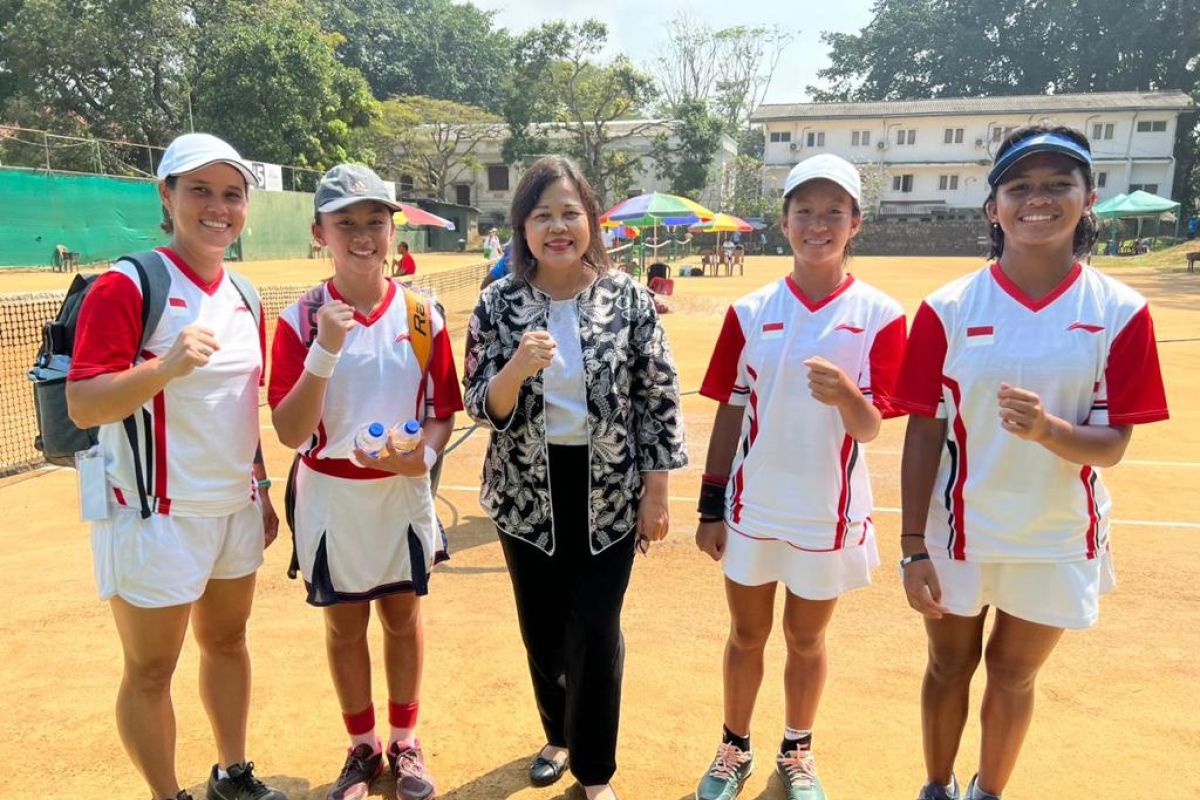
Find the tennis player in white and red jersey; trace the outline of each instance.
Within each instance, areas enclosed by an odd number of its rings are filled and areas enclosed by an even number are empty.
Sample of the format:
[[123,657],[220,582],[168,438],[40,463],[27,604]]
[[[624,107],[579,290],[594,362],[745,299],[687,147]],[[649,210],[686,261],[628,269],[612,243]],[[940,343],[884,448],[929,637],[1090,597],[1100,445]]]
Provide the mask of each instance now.
[[[393,212],[399,209],[376,174],[363,165],[341,164],[324,174],[315,194],[314,238],[331,252],[335,276],[280,314],[274,341],[268,397],[278,438],[301,453],[289,499],[297,565],[303,574],[310,603],[324,609],[328,663],[350,742],[343,770],[328,791],[328,800],[362,800],[388,754],[397,800],[428,800],[436,791],[416,735],[423,654],[420,596],[427,594],[430,570],[446,554],[442,531],[436,517],[428,472],[451,435],[455,413],[464,407],[445,322],[433,304],[423,297],[425,311],[410,318],[408,290],[383,274],[394,236]],[[376,735],[367,632],[372,600],[382,622],[390,731],[386,748]],[[422,445],[403,453],[394,440],[375,458],[354,448],[359,428],[376,421],[390,428],[412,419],[422,422]],[[418,346],[428,355],[424,364]]]
[[[147,266],[166,271],[170,286],[162,316],[142,347],[142,295],[137,269],[126,260],[96,279],[80,310],[67,396],[71,418],[82,428],[100,425],[99,441],[106,463],[108,518],[92,523],[92,547],[100,596],[110,603],[124,652],[124,672],[117,700],[117,725],[123,744],[156,798],[190,799],[175,775],[175,724],[169,688],[190,618],[200,651],[199,690],[215,736],[218,760],[210,772],[206,794],[218,800],[284,800],[284,794],[259,782],[245,753],[250,693],[250,664],[244,634],[264,549],[275,537],[279,521],[270,503],[265,468],[255,454],[259,444],[258,393],[264,366],[264,333],[245,297],[223,265],[223,253],[240,235],[246,220],[249,186],[256,184],[254,173],[229,144],[208,134],[184,134],[170,144],[159,166],[159,191],[171,244],[157,250],[160,263]],[[136,452],[121,421],[132,418]]]
[[981,657],[987,607],[997,612],[986,649],[987,682],[982,704],[982,748],[977,773],[962,796],[976,800],[998,799],[1011,775],[1032,716],[1034,680],[1066,629],[1088,627],[1097,621],[1099,596],[1115,585],[1109,543],[1110,500],[1097,469],[1120,462],[1134,425],[1168,418],[1151,317],[1145,299],[1129,287],[1077,261],[1096,240],[1091,152],[1085,136],[1067,127],[1032,126],[1013,132],[1000,146],[988,179],[991,191],[984,207],[992,226],[992,264],[939,289],[925,300],[915,317],[895,402],[910,413],[902,464],[902,572],[909,605],[925,615],[930,654],[921,695],[927,779],[920,800],[944,800],[961,796],[953,768],[969,706],[969,683]]
[[861,227],[859,174],[852,164],[833,155],[819,155],[796,164],[785,183],[783,227],[794,253],[792,273],[735,302],[727,314],[700,393],[720,403],[710,441],[701,498],[697,545],[714,559],[722,560],[732,626],[724,658],[724,731],[717,755],[696,791],[697,800],[728,800],[737,794],[753,766],[749,737],[751,716],[763,673],[763,652],[773,621],[776,585],[783,582],[787,592],[783,623],[788,653],[785,671],[786,727],[775,765],[790,800],[819,800],[825,797],[812,758],[812,729],[827,670],[824,634],[840,594],[867,585],[878,559],[871,516],[872,498],[863,445],[877,436],[883,418],[896,414],[890,399],[905,347],[905,319],[900,304],[846,272],[849,244]]

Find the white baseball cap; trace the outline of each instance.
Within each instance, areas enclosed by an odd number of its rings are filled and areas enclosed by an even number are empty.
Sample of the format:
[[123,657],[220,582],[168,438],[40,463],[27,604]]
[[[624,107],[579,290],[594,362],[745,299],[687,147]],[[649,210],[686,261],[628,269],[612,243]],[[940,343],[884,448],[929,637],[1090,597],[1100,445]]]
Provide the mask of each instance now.
[[812,180],[821,179],[829,180],[840,186],[854,199],[855,203],[861,206],[861,180],[857,168],[845,159],[831,154],[819,154],[806,159],[796,164],[789,173],[785,182],[783,195],[786,199],[799,185]]
[[157,176],[161,181],[169,177],[189,173],[215,163],[226,163],[240,171],[248,185],[256,188],[260,185],[256,176],[251,168],[231,145],[216,136],[204,133],[189,133],[176,137],[167,148],[157,170]]

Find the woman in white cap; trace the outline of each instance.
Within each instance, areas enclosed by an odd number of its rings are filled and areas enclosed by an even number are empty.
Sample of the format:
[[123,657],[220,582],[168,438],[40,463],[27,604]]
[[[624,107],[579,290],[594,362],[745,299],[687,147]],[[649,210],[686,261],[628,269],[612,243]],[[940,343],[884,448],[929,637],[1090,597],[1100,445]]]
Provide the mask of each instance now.
[[[335,275],[281,312],[274,341],[268,398],[279,439],[302,454],[289,485],[288,507],[295,543],[295,566],[303,575],[309,603],[324,610],[326,652],[350,745],[342,771],[328,791],[328,800],[362,800],[388,758],[397,800],[428,800],[436,791],[416,735],[423,654],[422,602],[434,564],[446,557],[445,539],[435,514],[429,471],[451,435],[455,413],[464,407],[444,319],[432,302],[383,274],[394,235],[393,212],[399,210],[375,172],[360,164],[341,164],[324,174],[315,194],[314,238],[331,252]],[[367,632],[373,602],[384,631],[383,657],[388,697],[389,734],[385,743],[377,736]],[[356,433],[376,422],[383,434],[414,420],[420,423],[420,442],[402,443],[395,434],[377,455],[356,450]]]
[[248,282],[223,267],[223,253],[236,241],[246,221],[249,186],[256,184],[254,173],[229,144],[208,134],[185,134],[168,146],[159,167],[159,194],[171,245],[117,263],[90,288],[80,311],[67,393],[70,416],[81,428],[100,426],[99,440],[106,467],[104,479],[94,490],[107,496],[107,518],[92,523],[92,543],[99,595],[110,603],[124,652],[124,672],[117,700],[117,728],[131,759],[150,787],[154,799],[188,800],[175,775],[175,723],[169,687],[190,619],[200,651],[200,693],[213,730],[218,757],[207,784],[208,800],[284,800],[283,794],[260,783],[245,752],[251,669],[245,638],[258,569],[278,527],[259,445],[258,392],[265,363],[260,300]]
[[750,741],[751,716],[763,674],[763,653],[773,622],[776,584],[786,587],[783,626],[787,649],[785,672],[785,730],[775,763],[789,800],[824,800],[812,753],[812,729],[827,670],[824,634],[840,594],[867,585],[878,560],[871,516],[871,491],[862,445],[876,438],[883,418],[895,414],[890,397],[905,345],[905,320],[900,304],[845,272],[851,241],[862,227],[860,178],[854,165],[833,155],[819,155],[795,165],[785,183],[782,226],[794,253],[791,273],[735,302],[728,311],[700,393],[719,402],[703,477],[696,542],[701,551],[722,562],[731,624],[724,657],[724,730],[717,754],[696,790],[697,800],[733,800],[754,767]]
[[[988,676],[981,709],[982,738],[977,773],[962,796],[974,800],[998,800],[1011,775],[1032,718],[1035,680],[1066,629],[1088,628],[1098,620],[1099,596],[1115,586],[1108,536],[1110,500],[1097,470],[1121,461],[1135,425],[1166,419],[1168,414],[1149,308],[1139,293],[1078,261],[1096,242],[1092,156],[1086,137],[1071,128],[1040,125],[1015,130],[1001,143],[988,178],[990,191],[983,208],[991,224],[991,264],[930,294],[917,311],[897,391],[897,403],[910,413],[902,461],[902,573],[908,603],[925,617],[929,656],[921,697],[926,782],[920,800],[959,800],[954,763],[967,717],[972,676],[983,658]],[[985,646],[987,607],[995,607],[994,621]]]

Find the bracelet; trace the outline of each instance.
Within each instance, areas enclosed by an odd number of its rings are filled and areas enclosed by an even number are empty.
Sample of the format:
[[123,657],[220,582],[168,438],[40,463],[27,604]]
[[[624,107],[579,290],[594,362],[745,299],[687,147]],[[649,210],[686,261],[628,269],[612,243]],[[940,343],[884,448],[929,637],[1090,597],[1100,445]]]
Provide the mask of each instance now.
[[923,539],[926,535],[923,533],[902,533],[900,538],[911,537],[918,537]]
[[723,518],[714,516],[701,515],[699,519],[699,523],[709,523],[724,522]]
[[438,452],[430,446],[426,445],[424,449],[423,459],[427,471],[431,471],[433,467],[436,463],[439,456]]
[[904,557],[900,561],[900,567],[902,570],[912,563],[930,559],[931,558],[928,552],[917,552]]
[[261,491],[268,489],[272,486],[272,481],[269,477],[256,481],[257,489]]
[[318,342],[314,340],[305,359],[304,368],[316,377],[327,379],[331,377],[340,357],[340,352],[332,353],[323,348]]

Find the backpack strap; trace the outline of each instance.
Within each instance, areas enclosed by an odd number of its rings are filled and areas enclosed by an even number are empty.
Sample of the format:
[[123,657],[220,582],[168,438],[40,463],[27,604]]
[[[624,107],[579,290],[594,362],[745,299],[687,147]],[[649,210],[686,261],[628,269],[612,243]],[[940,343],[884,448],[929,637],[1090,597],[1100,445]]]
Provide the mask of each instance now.
[[[170,277],[157,252],[148,251],[125,256],[120,259],[131,263],[136,269],[142,295],[142,332],[138,350],[140,354],[160,322],[166,307],[170,288]],[[137,419],[138,411],[121,421],[133,454],[133,464],[139,499],[141,517],[145,519],[151,515],[147,478],[151,470],[152,454],[148,447],[143,455],[138,444]],[[143,407],[140,411],[145,441],[151,441],[151,417]],[[145,458],[144,468],[141,458]]]
[[262,321],[262,309],[261,298],[250,281],[246,277],[235,271],[226,268],[225,272],[253,315],[256,327],[260,326]]
[[416,356],[421,376],[417,391],[417,400],[413,416],[419,420],[423,417],[427,379],[432,353],[433,340],[431,306],[430,298],[407,287],[402,287],[405,295],[410,343]]

